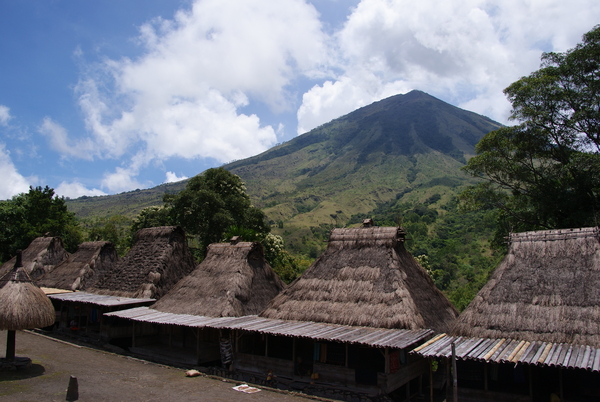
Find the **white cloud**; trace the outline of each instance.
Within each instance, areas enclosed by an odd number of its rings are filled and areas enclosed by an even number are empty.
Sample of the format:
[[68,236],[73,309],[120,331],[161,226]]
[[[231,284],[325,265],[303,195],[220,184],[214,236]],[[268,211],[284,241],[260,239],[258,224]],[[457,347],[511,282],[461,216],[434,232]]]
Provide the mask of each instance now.
[[256,103],[267,105],[276,112],[290,109],[293,105],[289,93],[292,83],[298,76],[317,77],[324,75],[321,69],[328,64],[327,38],[322,32],[318,15],[313,6],[301,0],[284,0],[273,2],[258,0],[196,0],[188,11],[179,11],[172,20],[157,19],[141,27],[139,42],[146,49],[144,55],[137,59],[108,60],[102,66],[91,66],[75,87],[91,139],[72,143],[64,131],[50,120],[45,120],[42,129],[54,149],[68,156],[121,158],[131,152],[145,160],[133,162],[130,168],[120,168],[104,177],[103,188],[128,190],[140,184],[134,179],[142,166],[154,161],[161,161],[172,157],[193,158],[213,158],[222,163],[263,152],[278,141],[274,127],[262,125],[258,115],[240,113],[239,108]]
[[112,193],[116,193],[128,191],[133,189],[144,188],[146,187],[135,179],[139,172],[137,169],[131,167],[125,168],[117,167],[114,173],[106,173],[103,178],[102,183],[102,187],[108,189]]
[[[52,149],[59,152],[63,156],[70,156],[82,159],[90,160],[93,159],[95,147],[91,140],[86,138],[75,141],[69,138],[67,130],[59,124],[55,122],[49,117],[45,117],[39,129],[40,133],[48,138]],[[70,144],[74,142],[74,145]]]
[[7,106],[3,105],[0,105],[0,126],[7,126],[9,121],[12,117],[10,114],[10,110]]
[[188,179],[188,177],[184,175],[180,177],[177,176],[176,173],[169,171],[167,172],[166,173],[166,178],[164,183],[171,183],[180,181]]
[[19,174],[10,157],[10,153],[5,148],[5,144],[0,143],[0,177],[2,177],[2,184],[0,187],[0,200],[10,199],[11,197],[20,193],[26,192],[29,190],[29,186],[37,179],[33,178],[26,178],[20,174]]
[[505,121],[510,107],[501,91],[512,82],[538,68],[542,51],[563,51],[581,41],[581,35],[595,25],[600,15],[600,3],[593,0],[580,0],[568,3],[558,0],[511,0],[500,2],[489,0],[462,0],[440,2],[432,0],[363,0],[349,17],[344,27],[337,35],[342,72],[332,80],[315,86],[303,96],[303,103],[298,112],[299,134],[333,118],[388,96],[396,91],[403,93],[411,89],[419,89],[471,110]]
[[100,196],[107,194],[98,189],[89,189],[79,182],[75,181],[69,183],[63,181],[55,190],[56,195],[72,198],[77,198],[83,196]]

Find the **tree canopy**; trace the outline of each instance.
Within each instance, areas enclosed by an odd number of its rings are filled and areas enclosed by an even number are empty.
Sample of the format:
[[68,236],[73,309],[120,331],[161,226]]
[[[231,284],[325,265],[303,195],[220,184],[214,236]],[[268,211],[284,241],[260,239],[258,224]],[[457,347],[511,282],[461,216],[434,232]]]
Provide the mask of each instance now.
[[181,225],[187,233],[197,237],[203,250],[211,243],[222,241],[224,234],[234,227],[265,234],[270,231],[270,227],[266,221],[264,213],[259,209],[251,205],[250,199],[246,192],[245,186],[240,177],[233,174],[222,168],[207,169],[202,175],[196,176],[190,179],[185,189],[176,195],[165,195],[164,202],[169,214],[169,220],[174,224]]
[[0,224],[2,228],[0,235],[0,258],[5,261],[11,258],[18,249],[26,249],[35,238],[48,234],[61,237],[67,250],[71,252],[76,250],[82,239],[81,230],[74,214],[68,211],[64,198],[56,196],[53,189],[47,186],[43,187],[30,188],[28,193],[22,193],[6,201],[0,201]]
[[475,176],[482,177],[485,181],[467,190],[462,197],[471,208],[499,208],[500,232],[591,226],[597,225],[600,211],[600,25],[583,36],[583,42],[563,53],[543,53],[540,69],[510,85],[504,92],[512,105],[511,119],[519,124],[488,133],[476,146],[477,155],[470,160],[464,169]]

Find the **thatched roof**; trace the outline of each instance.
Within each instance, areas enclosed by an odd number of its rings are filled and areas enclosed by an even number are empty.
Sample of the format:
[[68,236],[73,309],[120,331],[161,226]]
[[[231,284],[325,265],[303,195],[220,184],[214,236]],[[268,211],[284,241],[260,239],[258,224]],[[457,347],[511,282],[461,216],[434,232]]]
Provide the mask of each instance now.
[[118,261],[118,254],[113,244],[106,241],[93,241],[80,244],[77,251],[66,260],[57,265],[52,271],[46,274],[36,281],[39,286],[51,288],[73,290],[84,290],[88,287],[92,286],[114,267]]
[[40,327],[45,327],[51,325],[55,322],[55,311],[51,302],[41,289],[35,285],[22,265],[20,258],[16,258],[13,269],[3,276],[0,280],[0,330],[8,330],[12,331]]
[[452,333],[458,335],[486,338],[509,338],[527,341],[541,341],[559,343],[573,343],[600,348],[600,238],[598,228],[584,228],[529,232],[511,234],[509,252],[493,273],[491,278],[457,320]]
[[261,316],[271,318],[306,321],[325,322],[345,325],[408,329],[432,329],[444,332],[457,315],[457,311],[448,300],[436,287],[427,273],[404,248],[404,233],[401,228],[387,227],[364,227],[362,228],[336,229],[332,231],[327,249],[304,274],[273,300]]
[[[46,273],[51,271],[58,264],[69,257],[69,253],[63,248],[63,243],[61,237],[38,237],[32,241],[30,245],[26,249],[22,251],[22,261],[24,269],[34,281]],[[0,267],[0,278],[7,273],[14,267],[16,260],[15,256]]]
[[136,233],[135,243],[126,256],[119,261],[111,272],[107,273],[104,278],[92,287],[88,288],[88,292],[122,297],[141,298],[159,298],[168,292],[177,282],[194,269],[195,263],[192,255],[187,245],[183,229],[178,226],[167,226],[142,229]]
[[193,272],[178,282],[173,289],[150,308],[165,312],[179,314],[185,314],[215,317],[231,317],[257,314],[284,288],[284,284],[265,259],[261,243],[245,242],[233,243],[217,243],[209,245],[206,257]]

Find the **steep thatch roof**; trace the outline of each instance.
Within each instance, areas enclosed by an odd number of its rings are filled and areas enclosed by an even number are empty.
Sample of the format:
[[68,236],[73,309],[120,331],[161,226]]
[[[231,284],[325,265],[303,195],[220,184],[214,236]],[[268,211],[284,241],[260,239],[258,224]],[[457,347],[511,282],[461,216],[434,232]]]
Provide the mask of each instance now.
[[80,244],[77,251],[66,260],[57,265],[52,271],[46,274],[36,281],[39,286],[51,288],[73,290],[84,290],[88,287],[92,286],[114,267],[118,261],[118,254],[113,244],[106,241],[93,241]]
[[228,317],[258,314],[283,289],[285,285],[264,258],[263,250],[260,243],[246,242],[240,242],[235,244],[227,243],[216,243],[209,246],[206,257],[193,272],[178,282],[173,289],[150,308],[169,313],[197,315],[213,317]]
[[26,271],[21,264],[20,258],[16,258],[13,269],[4,275],[0,280],[0,330],[5,330],[14,331],[24,329],[29,329],[39,327],[45,327],[51,325],[55,322],[55,311],[51,302],[41,289],[34,284]]
[[600,240],[598,228],[584,228],[529,232],[511,234],[509,252],[493,273],[491,278],[461,315],[453,328],[452,334],[475,337],[492,338],[509,338],[528,341],[565,342],[600,347]]
[[[69,254],[63,247],[63,243],[61,237],[38,237],[32,241],[30,245],[26,249],[22,251],[22,261],[24,269],[33,280],[35,280],[53,269],[58,264],[68,258]],[[14,267],[16,260],[15,256],[0,267],[0,278],[7,273]]]
[[159,298],[168,292],[177,282],[194,269],[195,262],[187,245],[183,229],[178,226],[167,226],[142,229],[136,233],[135,243],[126,256],[119,261],[111,272],[106,273],[105,277],[92,287],[88,288],[89,292],[100,294],[136,298]]
[[365,227],[361,228],[336,229],[332,231],[327,249],[304,274],[273,300],[261,316],[268,318],[323,322],[346,325],[386,328],[447,330],[448,326],[457,316],[456,310],[447,299],[436,287],[427,273],[404,248],[404,233],[401,228],[387,227]]

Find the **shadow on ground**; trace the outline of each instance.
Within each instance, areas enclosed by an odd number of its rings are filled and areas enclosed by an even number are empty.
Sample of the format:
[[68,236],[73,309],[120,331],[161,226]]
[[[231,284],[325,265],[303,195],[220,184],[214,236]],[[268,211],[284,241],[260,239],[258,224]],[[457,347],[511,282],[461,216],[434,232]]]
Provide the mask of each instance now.
[[43,375],[45,372],[45,367],[39,364],[32,364],[26,368],[21,368],[14,370],[6,371],[2,371],[0,377],[0,383],[6,381],[13,381],[27,379],[37,377]]

